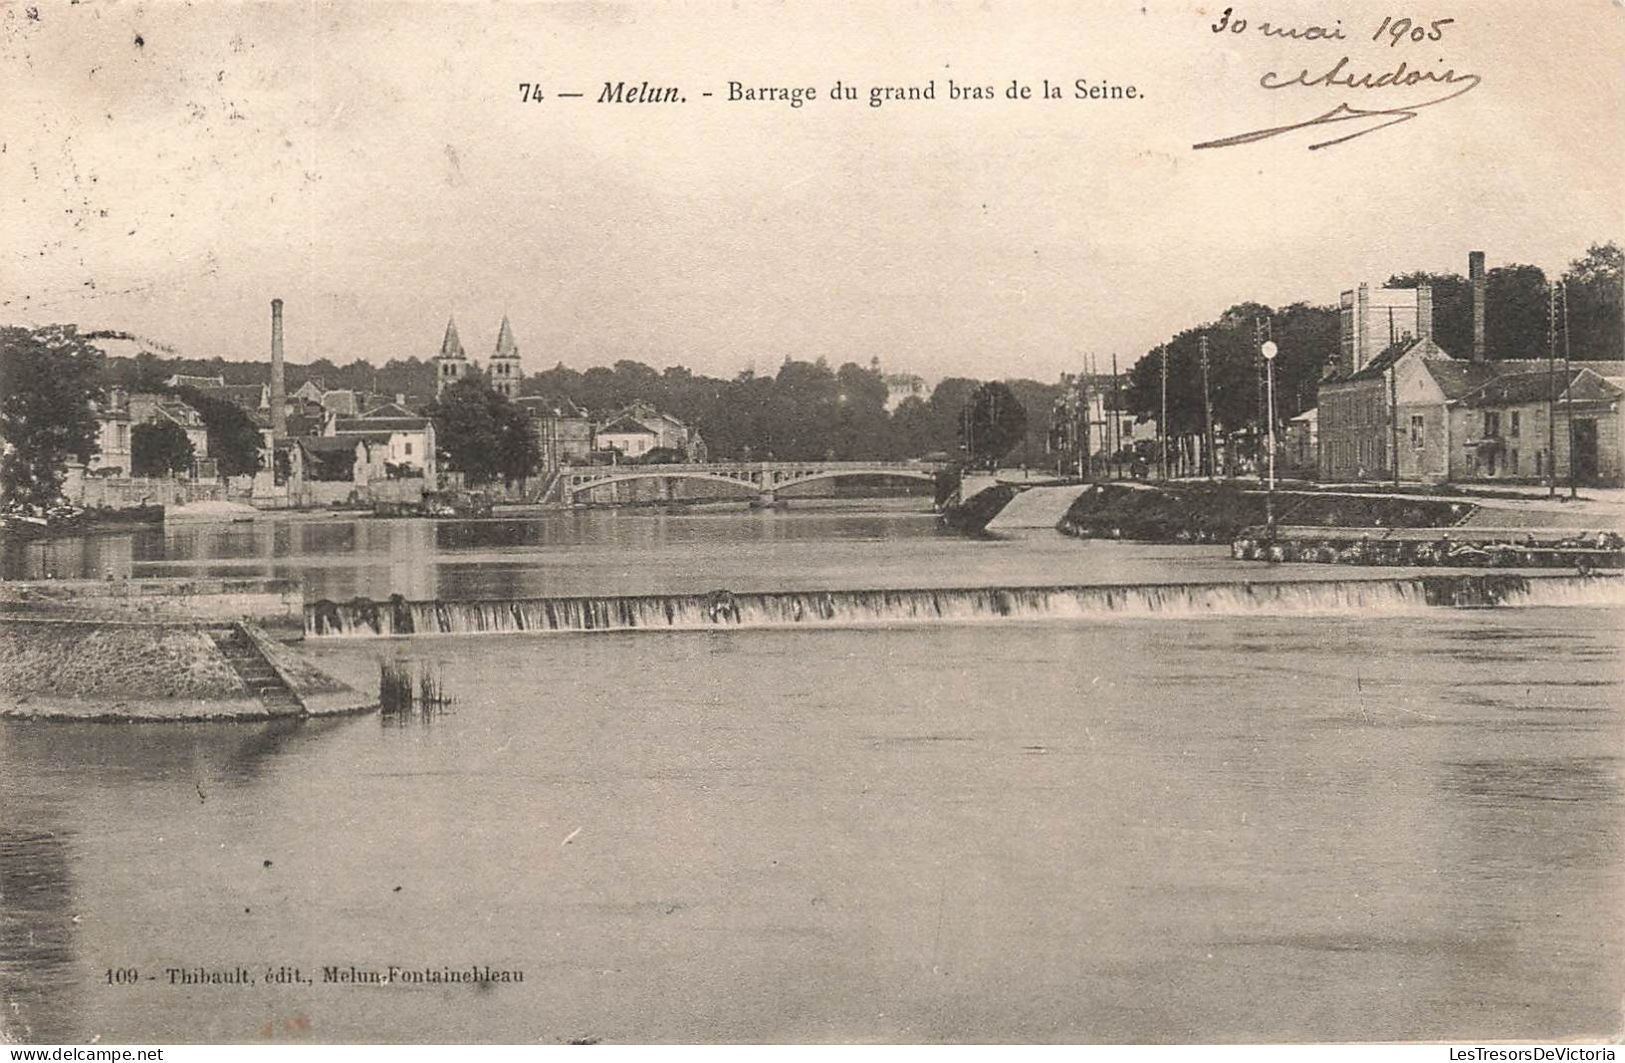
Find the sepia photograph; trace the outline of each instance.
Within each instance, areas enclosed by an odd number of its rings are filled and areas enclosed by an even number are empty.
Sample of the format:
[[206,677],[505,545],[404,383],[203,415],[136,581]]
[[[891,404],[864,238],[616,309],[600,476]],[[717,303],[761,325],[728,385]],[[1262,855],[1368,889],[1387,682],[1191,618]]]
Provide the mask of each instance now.
[[759,0],[0,0],[0,1001],[0,1044],[13,1059],[164,1059],[160,1046],[513,1045],[1565,1045],[1529,1059],[1613,1060],[1625,1024],[1625,8],[1616,0],[1396,5],[1366,0],[853,0],[812,6]]

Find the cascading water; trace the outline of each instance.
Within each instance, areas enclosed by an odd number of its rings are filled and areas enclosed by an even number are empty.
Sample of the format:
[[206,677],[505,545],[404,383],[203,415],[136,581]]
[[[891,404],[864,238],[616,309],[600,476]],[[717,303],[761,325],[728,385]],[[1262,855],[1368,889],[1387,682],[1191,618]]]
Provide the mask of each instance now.
[[1222,616],[1246,613],[1319,614],[1401,612],[1437,607],[1535,606],[1605,606],[1625,604],[1625,578],[1592,576],[1534,577],[1498,573],[1367,580],[1289,581],[1036,587],[857,590],[547,598],[457,601],[355,600],[347,603],[319,602],[305,606],[305,630],[307,637],[382,637],[435,634],[441,635],[873,625],[1158,616],[1179,617]]

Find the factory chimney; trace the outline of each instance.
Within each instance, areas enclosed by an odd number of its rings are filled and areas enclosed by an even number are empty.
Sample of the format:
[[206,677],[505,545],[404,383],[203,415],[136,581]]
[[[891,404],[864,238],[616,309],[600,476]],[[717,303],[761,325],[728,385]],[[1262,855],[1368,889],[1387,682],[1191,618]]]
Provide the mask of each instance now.
[[1471,251],[1469,257],[1469,281],[1471,297],[1472,329],[1472,362],[1483,362],[1486,358],[1485,323],[1486,289],[1485,254],[1481,251]]
[[283,300],[278,298],[271,301],[272,327],[270,396],[273,439],[280,440],[286,437],[286,409],[284,371]]

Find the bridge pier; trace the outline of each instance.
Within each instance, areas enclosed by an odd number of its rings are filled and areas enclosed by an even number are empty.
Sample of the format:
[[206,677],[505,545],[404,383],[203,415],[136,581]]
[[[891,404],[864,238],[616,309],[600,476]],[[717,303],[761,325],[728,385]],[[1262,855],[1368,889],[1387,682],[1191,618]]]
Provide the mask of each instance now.
[[770,489],[764,489],[759,492],[756,498],[751,504],[751,508],[774,508],[782,504],[778,500],[774,490]]

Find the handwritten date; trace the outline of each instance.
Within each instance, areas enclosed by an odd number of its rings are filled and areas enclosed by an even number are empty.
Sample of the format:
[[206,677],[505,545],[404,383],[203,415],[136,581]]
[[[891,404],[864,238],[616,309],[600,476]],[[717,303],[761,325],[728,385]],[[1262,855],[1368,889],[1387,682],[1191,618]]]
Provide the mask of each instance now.
[[[1420,89],[1400,105],[1355,106],[1343,101],[1310,119],[1205,141],[1192,146],[1197,149],[1228,147],[1261,141],[1300,130],[1349,123],[1344,134],[1308,145],[1311,150],[1330,147],[1418,118],[1419,112],[1457,98],[1477,87],[1483,79],[1477,74],[1433,64],[1409,51],[1406,59],[1389,69],[1373,71],[1359,69],[1350,55],[1344,55],[1332,63],[1312,63],[1297,71],[1268,69],[1259,79],[1260,87],[1267,90],[1351,91],[1367,99],[1373,93],[1387,98],[1391,90]],[[1423,21],[1389,15],[1376,27],[1369,40],[1389,49],[1443,41],[1453,17]],[[1332,25],[1279,26],[1268,22],[1256,23],[1255,32],[1266,37],[1300,41],[1348,40],[1340,19]],[[1248,32],[1250,22],[1228,6],[1209,27],[1213,34],[1240,34]]]
[[[1381,41],[1385,35],[1389,38],[1388,44],[1391,48],[1408,40],[1415,43],[1443,40],[1444,27],[1456,22],[1453,18],[1435,19],[1423,24],[1406,17],[1396,18],[1387,15],[1372,36],[1372,41]],[[1257,24],[1255,28],[1262,36],[1298,40],[1347,40],[1340,18],[1333,25],[1281,26],[1265,21]],[[1236,16],[1234,7],[1227,7],[1210,29],[1215,34],[1228,32],[1234,34],[1245,33],[1249,27],[1248,19]]]

